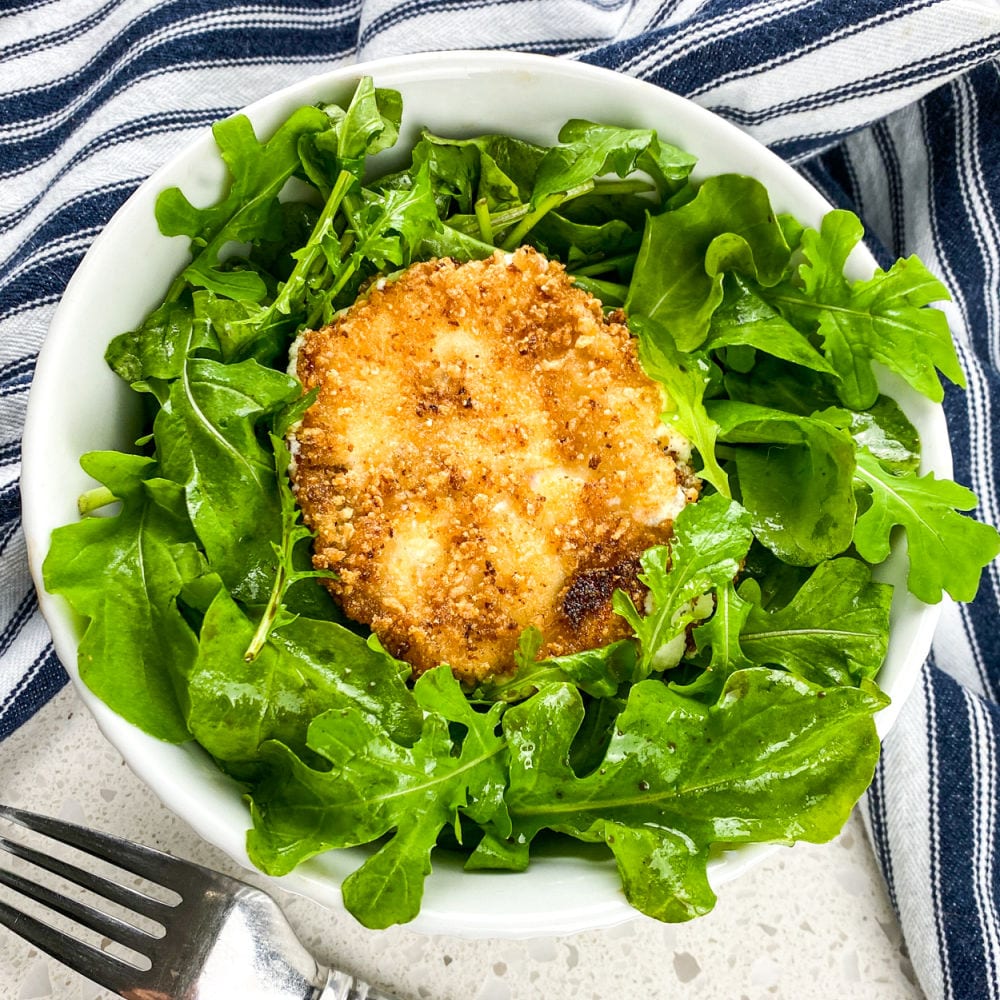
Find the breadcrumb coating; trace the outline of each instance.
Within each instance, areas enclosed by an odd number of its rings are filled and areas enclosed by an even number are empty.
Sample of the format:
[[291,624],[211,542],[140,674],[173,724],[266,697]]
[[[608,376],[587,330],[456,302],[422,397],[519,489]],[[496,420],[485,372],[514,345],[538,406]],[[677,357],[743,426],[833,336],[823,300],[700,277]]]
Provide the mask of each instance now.
[[688,465],[690,448],[658,419],[665,406],[662,390],[642,372],[623,317],[605,318],[599,301],[573,285],[562,266],[527,248],[462,265],[448,258],[413,265],[393,281],[381,281],[328,327],[302,335],[292,362],[305,390],[319,393],[292,436],[293,483],[305,522],[315,532],[314,565],[338,573],[326,585],[349,617],[370,625],[388,650],[421,672],[443,662],[467,683],[512,671],[519,634],[532,624],[541,631],[543,658],[600,646],[630,634],[628,624],[611,610],[611,594],[620,587],[641,605],[646,591],[637,578],[639,553],[669,538],[676,513],[698,496],[699,482]]

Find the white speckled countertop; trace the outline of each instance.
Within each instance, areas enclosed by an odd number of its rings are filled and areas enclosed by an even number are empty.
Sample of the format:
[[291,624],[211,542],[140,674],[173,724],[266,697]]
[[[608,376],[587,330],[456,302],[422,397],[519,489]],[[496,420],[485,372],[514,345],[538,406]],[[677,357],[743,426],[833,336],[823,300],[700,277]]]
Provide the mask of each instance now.
[[[663,998],[667,1000],[813,1000],[921,1000],[908,959],[859,817],[855,815],[839,838],[825,846],[802,845],[778,852],[735,882],[722,886],[715,911],[695,923],[669,926],[641,917],[611,930],[524,941],[491,940],[475,941],[417,935],[401,927],[372,933],[349,918],[280,891],[275,893],[302,939],[321,958],[395,993],[403,1000],[617,1000],[621,998]],[[254,881],[265,881],[240,870],[165,809],[124,765],[69,685],[45,709],[0,746],[0,801],[96,826]],[[0,1000],[106,1000],[110,995],[0,928]],[[14,900],[14,894],[0,889],[0,899]]]

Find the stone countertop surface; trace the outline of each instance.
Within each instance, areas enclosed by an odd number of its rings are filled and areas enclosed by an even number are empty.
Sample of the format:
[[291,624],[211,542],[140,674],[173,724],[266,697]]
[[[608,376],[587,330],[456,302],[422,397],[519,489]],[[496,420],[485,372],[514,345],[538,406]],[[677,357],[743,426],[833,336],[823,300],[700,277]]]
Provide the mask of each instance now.
[[[859,816],[855,814],[835,842],[779,850],[740,878],[721,887],[714,912],[687,925],[664,925],[643,916],[611,929],[529,940],[472,940],[415,934],[402,927],[376,932],[362,928],[349,917],[280,890],[273,891],[303,941],[324,962],[336,965],[406,1000],[615,1000],[629,998],[721,1000],[921,1000],[901,936]],[[175,816],[132,774],[68,685],[47,707],[0,745],[0,802],[88,824],[262,884],[267,880],[237,867]],[[0,1000],[106,1000],[112,996],[0,928]],[[17,895],[0,887],[0,899],[13,902]]]

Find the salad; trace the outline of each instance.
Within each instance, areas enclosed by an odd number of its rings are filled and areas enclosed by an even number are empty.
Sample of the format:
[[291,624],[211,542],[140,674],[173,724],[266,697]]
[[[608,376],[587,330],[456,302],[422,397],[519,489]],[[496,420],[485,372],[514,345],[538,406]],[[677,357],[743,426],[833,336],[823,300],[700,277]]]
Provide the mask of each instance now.
[[[874,715],[889,702],[875,680],[888,646],[891,587],[872,578],[900,530],[910,553],[907,586],[921,601],[972,600],[983,567],[1000,552],[998,532],[964,515],[977,501],[962,485],[919,473],[919,436],[899,405],[880,390],[873,365],[882,365],[935,402],[943,397],[940,375],[960,385],[963,378],[944,315],[930,305],[947,292],[915,257],[852,283],[843,264],[863,232],[854,214],[832,210],[816,231],[774,211],[761,183],[733,173],[691,181],[694,158],[651,131],[569,120],[549,148],[503,134],[450,138],[422,132],[403,170],[380,175],[370,158],[398,143],[402,97],[364,78],[348,106],[301,106],[265,141],[242,115],[218,123],[213,131],[231,180],[216,204],[196,208],[177,187],[160,193],[155,212],[162,233],[190,239],[191,259],[142,325],[113,339],[106,360],[145,402],[146,426],[134,453],[91,452],[80,463],[99,485],[80,498],[81,520],[56,530],[44,566],[45,584],[87,622],[78,648],[81,679],[115,712],[162,741],[196,741],[245,791],[253,820],[246,844],[253,863],[275,875],[329,849],[372,845],[366,860],[341,886],[346,907],[365,925],[380,928],[416,917],[435,852],[460,852],[468,869],[525,869],[536,838],[555,835],[608,846],[632,906],[663,921],[688,920],[713,908],[709,854],[742,843],[832,839],[871,780],[879,749]],[[662,418],[693,445],[702,496],[676,517],[672,538],[641,555],[642,605],[618,591],[613,604],[634,635],[599,649],[539,660],[539,630],[522,632],[513,673],[463,687],[445,663],[419,675],[341,611],[323,587],[289,479],[288,436],[312,400],[288,372],[289,350],[299,332],[326,324],[377,279],[423,259],[480,259],[526,245],[557,261],[607,308],[624,310],[642,366],[671,401]]]

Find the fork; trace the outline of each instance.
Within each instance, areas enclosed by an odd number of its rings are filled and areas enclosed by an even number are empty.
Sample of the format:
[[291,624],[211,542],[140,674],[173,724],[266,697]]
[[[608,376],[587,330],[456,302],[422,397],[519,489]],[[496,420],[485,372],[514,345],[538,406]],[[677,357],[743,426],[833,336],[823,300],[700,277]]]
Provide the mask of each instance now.
[[65,845],[69,845],[173,892],[181,901],[165,902],[0,835],[0,849],[159,924],[164,932],[159,936],[8,870],[0,869],[0,883],[149,960],[148,970],[58,930],[0,900],[0,923],[49,955],[103,987],[131,1000],[218,1000],[234,996],[246,1000],[393,1000],[345,973],[322,967],[300,942],[272,896],[240,880],[144,846],[70,823],[0,804],[0,816]]

